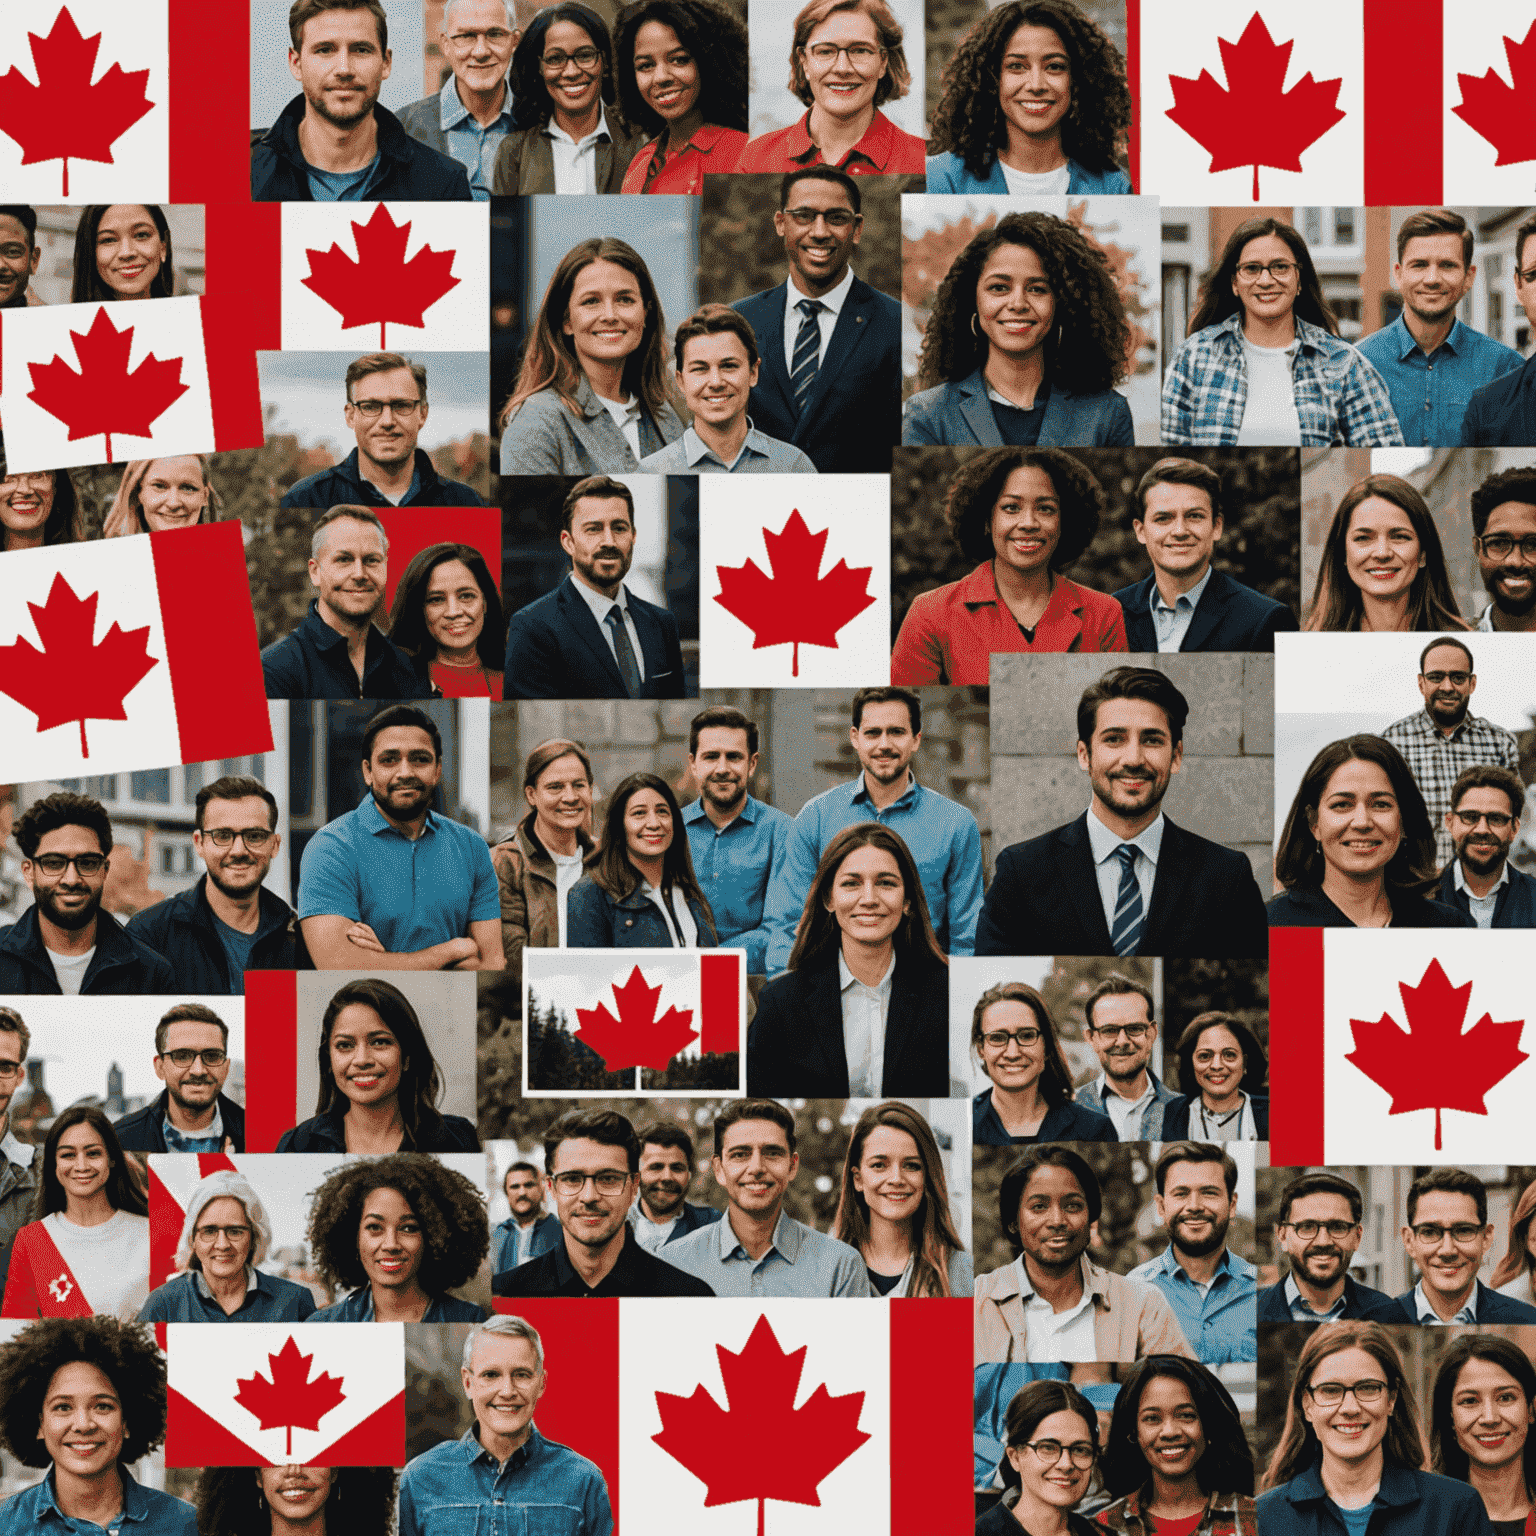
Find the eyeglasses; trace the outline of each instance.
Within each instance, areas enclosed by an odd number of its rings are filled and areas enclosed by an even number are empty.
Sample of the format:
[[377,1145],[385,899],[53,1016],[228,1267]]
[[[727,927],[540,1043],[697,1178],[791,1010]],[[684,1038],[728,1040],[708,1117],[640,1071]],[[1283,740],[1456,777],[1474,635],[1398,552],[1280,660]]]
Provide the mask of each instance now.
[[1079,1468],[1092,1467],[1098,1452],[1093,1444],[1085,1441],[1075,1442],[1066,1445],[1051,1438],[1022,1443],[1045,1465],[1054,1465],[1058,1463],[1064,1450],[1068,1455],[1072,1466]]
[[493,49],[498,51],[511,44],[513,34],[504,28],[497,27],[483,30],[461,32],[449,35],[448,42],[457,52],[466,52],[472,49],[482,40]]
[[1151,1026],[1147,1024],[1131,1024],[1116,1026],[1095,1026],[1090,1024],[1088,1028],[1090,1033],[1111,1042],[1123,1033],[1130,1043],[1138,1043],[1143,1040]]
[[55,853],[35,854],[32,862],[47,874],[55,876],[63,874],[70,864],[74,865],[81,876],[90,876],[101,872],[108,862],[107,856],[100,854],[86,854],[70,857]]
[[1242,1052],[1235,1048],[1223,1048],[1219,1053],[1209,1047],[1194,1051],[1192,1058],[1193,1063],[1198,1066],[1209,1066],[1219,1059],[1224,1065],[1235,1065],[1242,1060]]
[[188,1049],[177,1049],[161,1053],[163,1059],[168,1060],[178,1067],[186,1068],[199,1058],[206,1066],[216,1068],[223,1065],[228,1058],[226,1049],[212,1048],[200,1051]]
[[196,1242],[204,1246],[213,1245],[221,1235],[231,1246],[238,1246],[242,1240],[251,1236],[252,1229],[245,1225],[204,1225],[195,1228],[193,1235]]
[[24,486],[41,489],[54,484],[54,475],[52,471],[0,476],[0,491],[12,491]]
[[1425,681],[1433,686],[1439,686],[1448,681],[1455,687],[1460,688],[1466,687],[1473,675],[1467,671],[1457,671],[1447,672],[1438,670],[1422,674]]
[[1508,827],[1514,818],[1507,813],[1497,812],[1482,812],[1455,810],[1453,814],[1464,829],[1475,828],[1479,822],[1485,819],[1492,830],[1501,831]]
[[1256,283],[1267,270],[1278,283],[1285,283],[1298,270],[1297,263],[1288,260],[1278,259],[1266,264],[1254,262],[1239,263],[1235,271],[1241,280],[1249,284]]
[[567,1195],[576,1195],[581,1193],[590,1179],[599,1192],[605,1194],[615,1194],[629,1182],[629,1174],[610,1169],[591,1174],[570,1170],[553,1175],[553,1183],[560,1192]]
[[1041,1037],[1041,1031],[1036,1028],[1025,1027],[1012,1032],[1004,1031],[990,1031],[985,1033],[982,1038],[987,1047],[994,1050],[1004,1050],[1010,1042],[1015,1042],[1022,1048],[1028,1049],[1037,1044]]
[[1296,1236],[1306,1242],[1310,1242],[1324,1230],[1330,1238],[1337,1241],[1345,1239],[1355,1228],[1357,1223],[1340,1219],[1323,1222],[1312,1220],[1279,1223],[1283,1227],[1289,1226]]
[[382,400],[369,398],[351,401],[350,404],[365,417],[371,419],[377,418],[387,406],[396,417],[410,417],[427,404],[424,399],[402,399]]
[[885,55],[885,49],[861,43],[843,47],[827,43],[816,43],[802,50],[816,63],[819,69],[828,70],[834,66],[839,55],[845,53],[852,68],[861,73],[873,68],[880,58]]
[[1480,1240],[1485,1230],[1483,1224],[1464,1222],[1447,1226],[1437,1223],[1414,1224],[1411,1229],[1416,1239],[1426,1244],[1439,1246],[1448,1232],[1456,1246],[1470,1246]]
[[20,1075],[23,1070],[23,1065],[20,1061],[12,1060],[0,1060],[0,1081],[10,1080]]
[[1511,536],[1503,534],[1484,535],[1478,542],[1483,553],[1495,559],[1502,559],[1507,557],[1518,544],[1523,559],[1536,562],[1536,535],[1527,535],[1517,540]]
[[1315,1404],[1324,1407],[1333,1407],[1341,1404],[1345,1396],[1353,1394],[1358,1405],[1368,1406],[1380,1401],[1389,1390],[1388,1383],[1377,1379],[1366,1379],[1351,1384],[1329,1381],[1306,1386],[1304,1390],[1311,1396]]
[[557,74],[563,72],[567,65],[573,61],[583,72],[589,72],[599,61],[601,57],[600,51],[595,47],[588,46],[574,50],[573,52],[555,51],[542,55],[540,60],[544,73]]
[[257,851],[263,848],[270,840],[274,834],[270,829],[259,827],[239,829],[221,827],[204,829],[202,837],[221,849],[230,847],[238,836],[248,850]]
[[846,231],[858,221],[859,216],[850,211],[842,209],[823,210],[804,207],[784,209],[784,214],[800,228],[811,228],[819,218],[824,220],[829,229],[836,231]]

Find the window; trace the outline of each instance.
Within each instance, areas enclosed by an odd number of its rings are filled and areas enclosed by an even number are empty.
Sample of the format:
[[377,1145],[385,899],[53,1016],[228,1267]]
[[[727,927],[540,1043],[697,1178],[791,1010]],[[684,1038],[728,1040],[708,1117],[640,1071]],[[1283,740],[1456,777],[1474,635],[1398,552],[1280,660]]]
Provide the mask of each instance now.
[[1333,212],[1334,218],[1334,230],[1333,243],[1337,245],[1351,245],[1356,243],[1356,210],[1352,208],[1335,208]]
[[1482,264],[1485,278],[1491,281],[1502,278],[1503,268],[1502,253],[1491,253],[1482,258]]
[[110,775],[78,779],[65,779],[59,781],[61,787],[72,792],[89,795],[104,802],[113,801],[118,798],[117,776]]
[[1190,238],[1190,228],[1188,224],[1180,223],[1164,223],[1161,228],[1161,238],[1164,243],[1187,243]]
[[170,769],[157,769],[130,774],[130,799],[161,804],[170,804]]
[[1488,294],[1487,322],[1486,326],[1487,334],[1496,341],[1504,341],[1504,297],[1502,293],[1494,291]]
[[1361,300],[1357,297],[1330,297],[1330,304],[1341,323],[1347,320],[1359,323],[1361,316]]
[[1322,238],[1322,209],[1310,207],[1302,209],[1302,232],[1305,242],[1310,246],[1320,245]]
[[162,874],[175,876],[190,875],[196,868],[194,850],[190,842],[175,842],[161,841],[159,845],[160,869]]

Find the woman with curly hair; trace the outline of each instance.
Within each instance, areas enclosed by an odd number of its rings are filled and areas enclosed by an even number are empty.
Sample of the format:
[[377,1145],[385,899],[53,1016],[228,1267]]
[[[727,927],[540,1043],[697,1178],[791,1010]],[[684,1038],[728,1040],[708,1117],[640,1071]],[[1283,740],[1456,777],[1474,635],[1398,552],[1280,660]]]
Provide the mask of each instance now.
[[124,301],[173,296],[175,280],[171,232],[164,212],[158,205],[90,205],[81,210],[74,247],[71,302]]
[[1411,483],[1395,475],[1373,474],[1353,484],[1341,499],[1327,535],[1305,630],[1332,632],[1466,631],[1471,627],[1461,616],[1451,584],[1438,530],[1423,496]]
[[740,172],[784,174],[821,163],[852,174],[924,174],[925,140],[899,128],[878,109],[886,102],[906,96],[912,81],[903,46],[903,31],[885,0],[810,0],[794,18],[788,88],[810,110],[790,126],[753,139],[745,147],[736,168]]
[[446,698],[502,698],[502,661],[505,636],[501,597],[483,555],[469,544],[443,542],[426,547],[411,560],[399,582],[390,614],[390,640],[415,660],[424,696],[436,691]]
[[41,1173],[33,1203],[33,1219],[15,1234],[0,1317],[77,1316],[83,1301],[91,1313],[132,1321],[147,1299],[150,1256],[147,1198],[108,1118],[95,1106],[77,1104],[62,1111],[49,1128],[37,1166]]
[[872,1294],[899,1297],[971,1295],[974,1271],[951,1218],[943,1161],[933,1131],[921,1114],[904,1102],[893,1100],[866,1107],[855,1125],[844,1161],[838,1206],[830,1235],[856,1248],[864,1258]]
[[334,1467],[279,1466],[206,1468],[200,1473],[194,1496],[199,1531],[220,1536],[341,1536],[392,1536],[396,1528],[395,1503],[398,1474],[392,1467]]
[[1177,1040],[1176,1050],[1180,1066],[1180,1083],[1189,1091],[1165,1104],[1161,1141],[1170,1142],[1189,1139],[1206,1142],[1269,1140],[1269,1102],[1267,1092],[1267,1056],[1255,1033],[1230,1014],[1208,1010],[1191,1021]]
[[1169,445],[1308,446],[1398,446],[1404,439],[1383,377],[1358,350],[1340,338],[1338,321],[1326,301],[1306,242],[1292,226],[1276,218],[1255,218],[1242,223],[1228,239],[1219,263],[1202,280],[1199,304],[1185,340],[1174,354],[1162,386],[1161,441]]
[[1122,606],[1113,597],[1085,588],[1059,573],[1088,549],[1098,528],[1104,499],[1099,481],[1078,459],[1055,448],[1002,448],[986,450],[966,460],[949,484],[945,512],[956,543],[968,558],[980,562],[969,576],[917,595],[904,618],[892,652],[891,682],[908,686],[939,683],[988,685],[991,655],[1012,652],[1106,652],[1128,650]]
[[118,489],[104,520],[102,536],[108,538],[184,527],[214,521],[223,500],[213,484],[209,458],[203,455],[186,455],[146,461],[133,461],[126,466]]
[[1430,1421],[1431,1463],[1434,1471],[1470,1484],[1481,1496],[1496,1536],[1526,1536],[1536,1524],[1536,1406],[1536,1367],[1512,1338],[1461,1330],[1439,1361],[1431,1394]]
[[604,19],[587,6],[566,0],[538,11],[515,48],[508,73],[514,124],[499,148],[492,173],[492,193],[497,196],[563,193],[617,193],[640,141],[617,116],[610,118],[604,107],[614,107],[616,75],[612,42]]
[[733,172],[746,143],[748,31],[732,12],[714,0],[641,0],[619,12],[615,34],[619,102],[626,119],[651,137],[633,158],[621,184],[623,193],[692,194],[701,192],[704,174]]
[[1064,1380],[1029,1381],[1012,1399],[1006,1413],[1006,1443],[999,1471],[1004,1487],[1003,1498],[975,1520],[975,1536],[1046,1536],[1097,1536],[1098,1526],[1074,1511],[1089,1493],[1098,1456],[1098,1420],[1096,1411],[1076,1386]]
[[399,988],[382,979],[368,978],[345,983],[326,1005],[318,1047],[319,1090],[316,1116],[283,1133],[277,1152],[347,1151],[356,1153],[477,1151],[481,1147],[474,1125],[462,1116],[442,1115],[436,1107],[442,1093],[442,1079],[414,1007]]
[[1011,213],[971,239],[940,283],[925,330],[918,377],[920,391],[907,402],[901,433],[904,445],[1002,446],[1131,445],[1134,438],[1129,404],[1113,387],[1130,371],[1131,341],[1122,298],[1105,257],[1072,224],[1043,212]]
[[1523,1191],[1511,1214],[1509,1236],[1505,1254],[1499,1260],[1488,1282],[1499,1293],[1536,1306],[1536,1238],[1531,1231],[1536,1215],[1536,1180],[1532,1180]]
[[130,1530],[141,1536],[197,1536],[198,1524],[193,1506],[162,1491],[138,1484],[128,1468],[164,1442],[167,1419],[166,1363],[149,1329],[106,1317],[49,1319],[31,1325],[0,1345],[0,1442],[23,1466],[49,1469],[42,1480],[11,1496],[0,1510],[0,1536],[29,1536],[56,1528]]
[[514,391],[501,412],[501,474],[615,475],[636,472],[642,459],[681,437],[685,427],[673,404],[675,393],[660,300],[644,260],[626,242],[612,238],[592,238],[571,249],[555,269],[527,342]]
[[916,860],[899,835],[877,821],[861,821],[837,833],[826,846],[809,889],[786,970],[764,986],[748,1033],[748,1091],[757,1096],[889,1097],[897,1095],[946,1097],[948,1092],[948,961],[934,934]]
[[931,128],[926,172],[928,193],[982,193],[1024,196],[1133,193],[1131,181],[1119,163],[1119,145],[1131,122],[1131,102],[1124,59],[1108,35],[1070,0],[1011,0],[971,28],[945,70]]
[[473,1280],[489,1251],[489,1229],[483,1196],[467,1178],[427,1154],[399,1153],[347,1164],[330,1175],[313,1196],[308,1233],[312,1261],[327,1289],[350,1288],[346,1296],[313,1314],[311,1322],[405,1321],[414,1322],[480,1322],[488,1315],[483,1308],[446,1293]]
[[1255,1529],[1254,1463],[1236,1404],[1219,1378],[1202,1363],[1175,1355],[1155,1354],[1136,1362],[1126,1375],[1116,1399],[1101,1466],[1104,1485],[1114,1502],[1096,1513],[1097,1525],[1126,1536],[1169,1530],[1184,1536],[1226,1536]]
[[82,541],[86,536],[82,510],[72,478],[67,470],[8,473],[0,458],[0,551],[22,550]]
[[1430,898],[1438,883],[1435,836],[1421,791],[1400,752],[1389,742],[1374,734],[1359,734],[1328,744],[1317,754],[1303,776],[1282,830],[1275,861],[1275,879],[1286,889],[1267,904],[1269,926],[1334,927],[1475,927],[1471,914]]

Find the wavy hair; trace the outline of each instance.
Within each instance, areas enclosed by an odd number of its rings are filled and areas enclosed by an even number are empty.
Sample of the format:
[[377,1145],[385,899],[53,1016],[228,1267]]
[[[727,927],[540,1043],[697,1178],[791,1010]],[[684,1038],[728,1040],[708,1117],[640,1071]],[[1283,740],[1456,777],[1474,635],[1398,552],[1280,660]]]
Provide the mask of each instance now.
[[748,33],[733,12],[712,0],[639,0],[618,13],[614,38],[619,105],[626,121],[654,139],[669,125],[641,96],[634,70],[635,35],[647,21],[670,27],[699,70],[699,93],[697,104],[704,123],[745,132],[748,128],[747,97]]
[[[107,286],[99,273],[96,256],[96,242],[101,220],[111,206],[135,206],[127,205],[88,205],[81,210],[74,246],[71,303],[119,301],[121,296]],[[138,203],[148,212],[165,247],[165,254],[160,270],[152,281],[146,297],[161,298],[173,296],[175,279],[172,236],[165,214],[159,205]]]
[[426,592],[435,567],[453,560],[461,561],[471,571],[484,601],[484,618],[476,643],[476,653],[486,670],[500,673],[504,664],[504,619],[500,594],[482,552],[464,543],[444,542],[428,546],[412,558],[399,582],[389,616],[390,639],[409,654],[431,660],[438,648],[428,629],[425,617]]
[[994,510],[1009,477],[1017,468],[1036,467],[1047,475],[1060,502],[1061,535],[1049,565],[1054,572],[1068,567],[1090,547],[1099,527],[1105,503],[1104,489],[1089,468],[1077,457],[1054,447],[1002,447],[986,449],[967,458],[951,479],[945,495],[945,515],[959,548],[970,560],[991,560],[996,553],[992,535]]
[[110,1167],[104,1191],[113,1210],[148,1217],[147,1196],[125,1154],[111,1121],[99,1108],[88,1104],[75,1104],[62,1111],[52,1123],[45,1138],[41,1161],[41,1176],[33,1202],[32,1220],[43,1220],[47,1215],[67,1210],[67,1198],[57,1173],[58,1147],[64,1133],[78,1125],[87,1125],[99,1135],[105,1147]]
[[962,380],[985,364],[990,345],[976,328],[976,289],[987,261],[1002,244],[1025,246],[1037,254],[1055,298],[1055,316],[1044,345],[1050,382],[1078,394],[1099,393],[1126,377],[1131,364],[1131,334],[1123,302],[1106,257],[1073,225],[1047,212],[1008,213],[994,226],[975,235],[953,262],[938,288],[926,326],[919,364],[919,389]]
[[672,840],[663,856],[662,892],[679,889],[701,907],[713,927],[712,907],[694,873],[686,829],[677,797],[665,779],[654,773],[642,772],[629,775],[615,788],[605,807],[600,845],[585,859],[585,871],[602,890],[618,901],[625,899],[641,884],[641,875],[630,859],[624,822],[629,798],[644,788],[660,793],[670,810],[673,830]]
[[1044,997],[1033,987],[1023,982],[1004,982],[990,987],[979,997],[974,1007],[971,1031],[971,1046],[979,1060],[983,1042],[985,1013],[992,1005],[1005,1001],[1021,1002],[1032,1011],[1044,1040],[1045,1062],[1037,1088],[1047,1105],[1065,1104],[1071,1099],[1073,1091],[1072,1075],[1060,1042],[1059,1032]]
[[1181,1090],[1197,1096],[1199,1091],[1193,1068],[1193,1055],[1203,1031],[1216,1026],[1225,1028],[1235,1036],[1244,1054],[1244,1069],[1239,1088],[1250,1097],[1267,1093],[1267,1055],[1255,1033],[1229,1013],[1216,1010],[1200,1013],[1184,1029],[1175,1045],[1179,1062]]
[[[107,538],[150,532],[142,509],[142,487],[150,468],[157,460],[152,459],[127,463],[112,503],[104,519],[102,537]],[[223,500],[212,480],[210,460],[208,455],[194,455],[200,464],[206,497],[204,506],[197,520],[198,525],[215,521]]]
[[1193,1472],[1203,1493],[1252,1495],[1255,1476],[1253,1458],[1236,1404],[1224,1384],[1210,1369],[1195,1360],[1167,1354],[1151,1354],[1137,1361],[1126,1375],[1116,1398],[1101,1465],[1105,1486],[1113,1500],[1151,1487],[1150,1467],[1138,1441],[1139,1400],[1150,1383],[1162,1377],[1184,1383],[1194,1404],[1206,1444]]
[[602,79],[601,98],[606,108],[616,103],[616,75],[613,45],[607,25],[599,14],[586,6],[566,0],[537,12],[514,50],[508,72],[508,82],[512,97],[514,130],[522,130],[543,127],[554,116],[554,103],[546,82],[541,62],[546,34],[555,22],[563,21],[575,24],[586,32],[601,56]]
[[[83,513],[78,492],[68,470],[61,469],[47,472],[52,476],[53,504],[43,526],[43,547],[61,544],[86,541],[86,532]],[[7,547],[9,532],[0,524],[0,552]],[[0,447],[0,477],[5,473],[3,447]]]
[[[1529,1409],[1536,1406],[1536,1367],[1518,1345],[1505,1336],[1459,1331],[1440,1360],[1433,1385],[1429,1413],[1429,1433],[1432,1470],[1465,1482],[1469,1482],[1469,1456],[1458,1440],[1454,1427],[1452,1403],[1461,1369],[1474,1358],[1501,1368],[1518,1383]],[[1528,1497],[1536,1494],[1536,1426],[1528,1423],[1522,1457],[1523,1478]]]
[[[1005,1414],[1005,1447],[1012,1448],[1024,1445],[1043,1420],[1058,1412],[1076,1413],[1085,1423],[1090,1441],[1098,1453],[1098,1423],[1097,1412],[1080,1390],[1069,1381],[1047,1379],[1029,1382],[1011,1400]],[[1018,1487],[1022,1479],[1005,1454],[998,1470],[1006,1488]]]
[[[199,1532],[215,1533],[219,1536],[270,1536],[272,1525],[271,1511],[260,1498],[260,1468],[247,1467],[211,1467],[201,1470],[193,1497]],[[333,1483],[325,1505],[336,1517],[335,1531],[344,1528],[370,1536],[394,1536],[398,1474],[392,1467],[333,1467]]]
[[1291,313],[1338,336],[1339,323],[1325,297],[1308,247],[1299,232],[1288,223],[1270,216],[1246,220],[1231,234],[1215,267],[1202,276],[1198,304],[1187,330],[1188,336],[1243,312],[1243,305],[1234,290],[1237,269],[1243,248],[1253,240],[1270,235],[1278,236],[1290,249],[1298,267],[1298,289]]
[[251,1229],[251,1240],[246,1263],[259,1267],[269,1253],[272,1237],[271,1224],[259,1195],[244,1175],[230,1169],[220,1169],[204,1177],[191,1193],[174,1258],[175,1270],[182,1272],[202,1269],[202,1263],[196,1252],[194,1234],[199,1218],[210,1203],[221,1198],[233,1199],[241,1205]]
[[1529,1236],[1533,1218],[1536,1218],[1536,1181],[1532,1181],[1523,1191],[1512,1212],[1508,1243],[1505,1253],[1499,1260],[1488,1282],[1491,1287],[1497,1289],[1524,1274],[1536,1274],[1536,1256],[1529,1251]]
[[810,0],[795,17],[787,89],[809,108],[814,100],[805,71],[801,55],[815,29],[839,12],[855,11],[869,16],[874,24],[880,46],[885,52],[886,71],[876,85],[873,104],[877,109],[887,101],[904,97],[910,89],[911,77],[903,46],[903,29],[884,0]]

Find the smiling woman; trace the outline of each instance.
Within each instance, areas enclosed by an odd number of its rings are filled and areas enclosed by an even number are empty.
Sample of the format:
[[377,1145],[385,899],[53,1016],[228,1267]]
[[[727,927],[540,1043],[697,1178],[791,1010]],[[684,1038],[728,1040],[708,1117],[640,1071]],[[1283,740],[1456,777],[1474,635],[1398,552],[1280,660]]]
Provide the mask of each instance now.
[[67,470],[0,476],[0,549],[8,551],[81,541],[86,537],[78,495]]
[[398,1474],[392,1468],[307,1466],[206,1468],[199,1476],[195,1496],[199,1530],[230,1536],[285,1536],[300,1530],[307,1536],[331,1536],[338,1532],[385,1533],[392,1528]]
[[468,544],[436,543],[416,554],[400,580],[390,614],[390,639],[416,661],[424,695],[434,688],[445,698],[477,697],[501,700],[504,627],[500,595],[483,555]]
[[131,462],[125,467],[119,487],[104,520],[102,536],[108,538],[184,527],[215,520],[223,501],[212,480],[210,460],[206,455],[186,455],[161,459]]
[[158,205],[91,205],[82,210],[76,233],[71,302],[120,301],[172,296],[175,284],[171,234],[164,212]]

